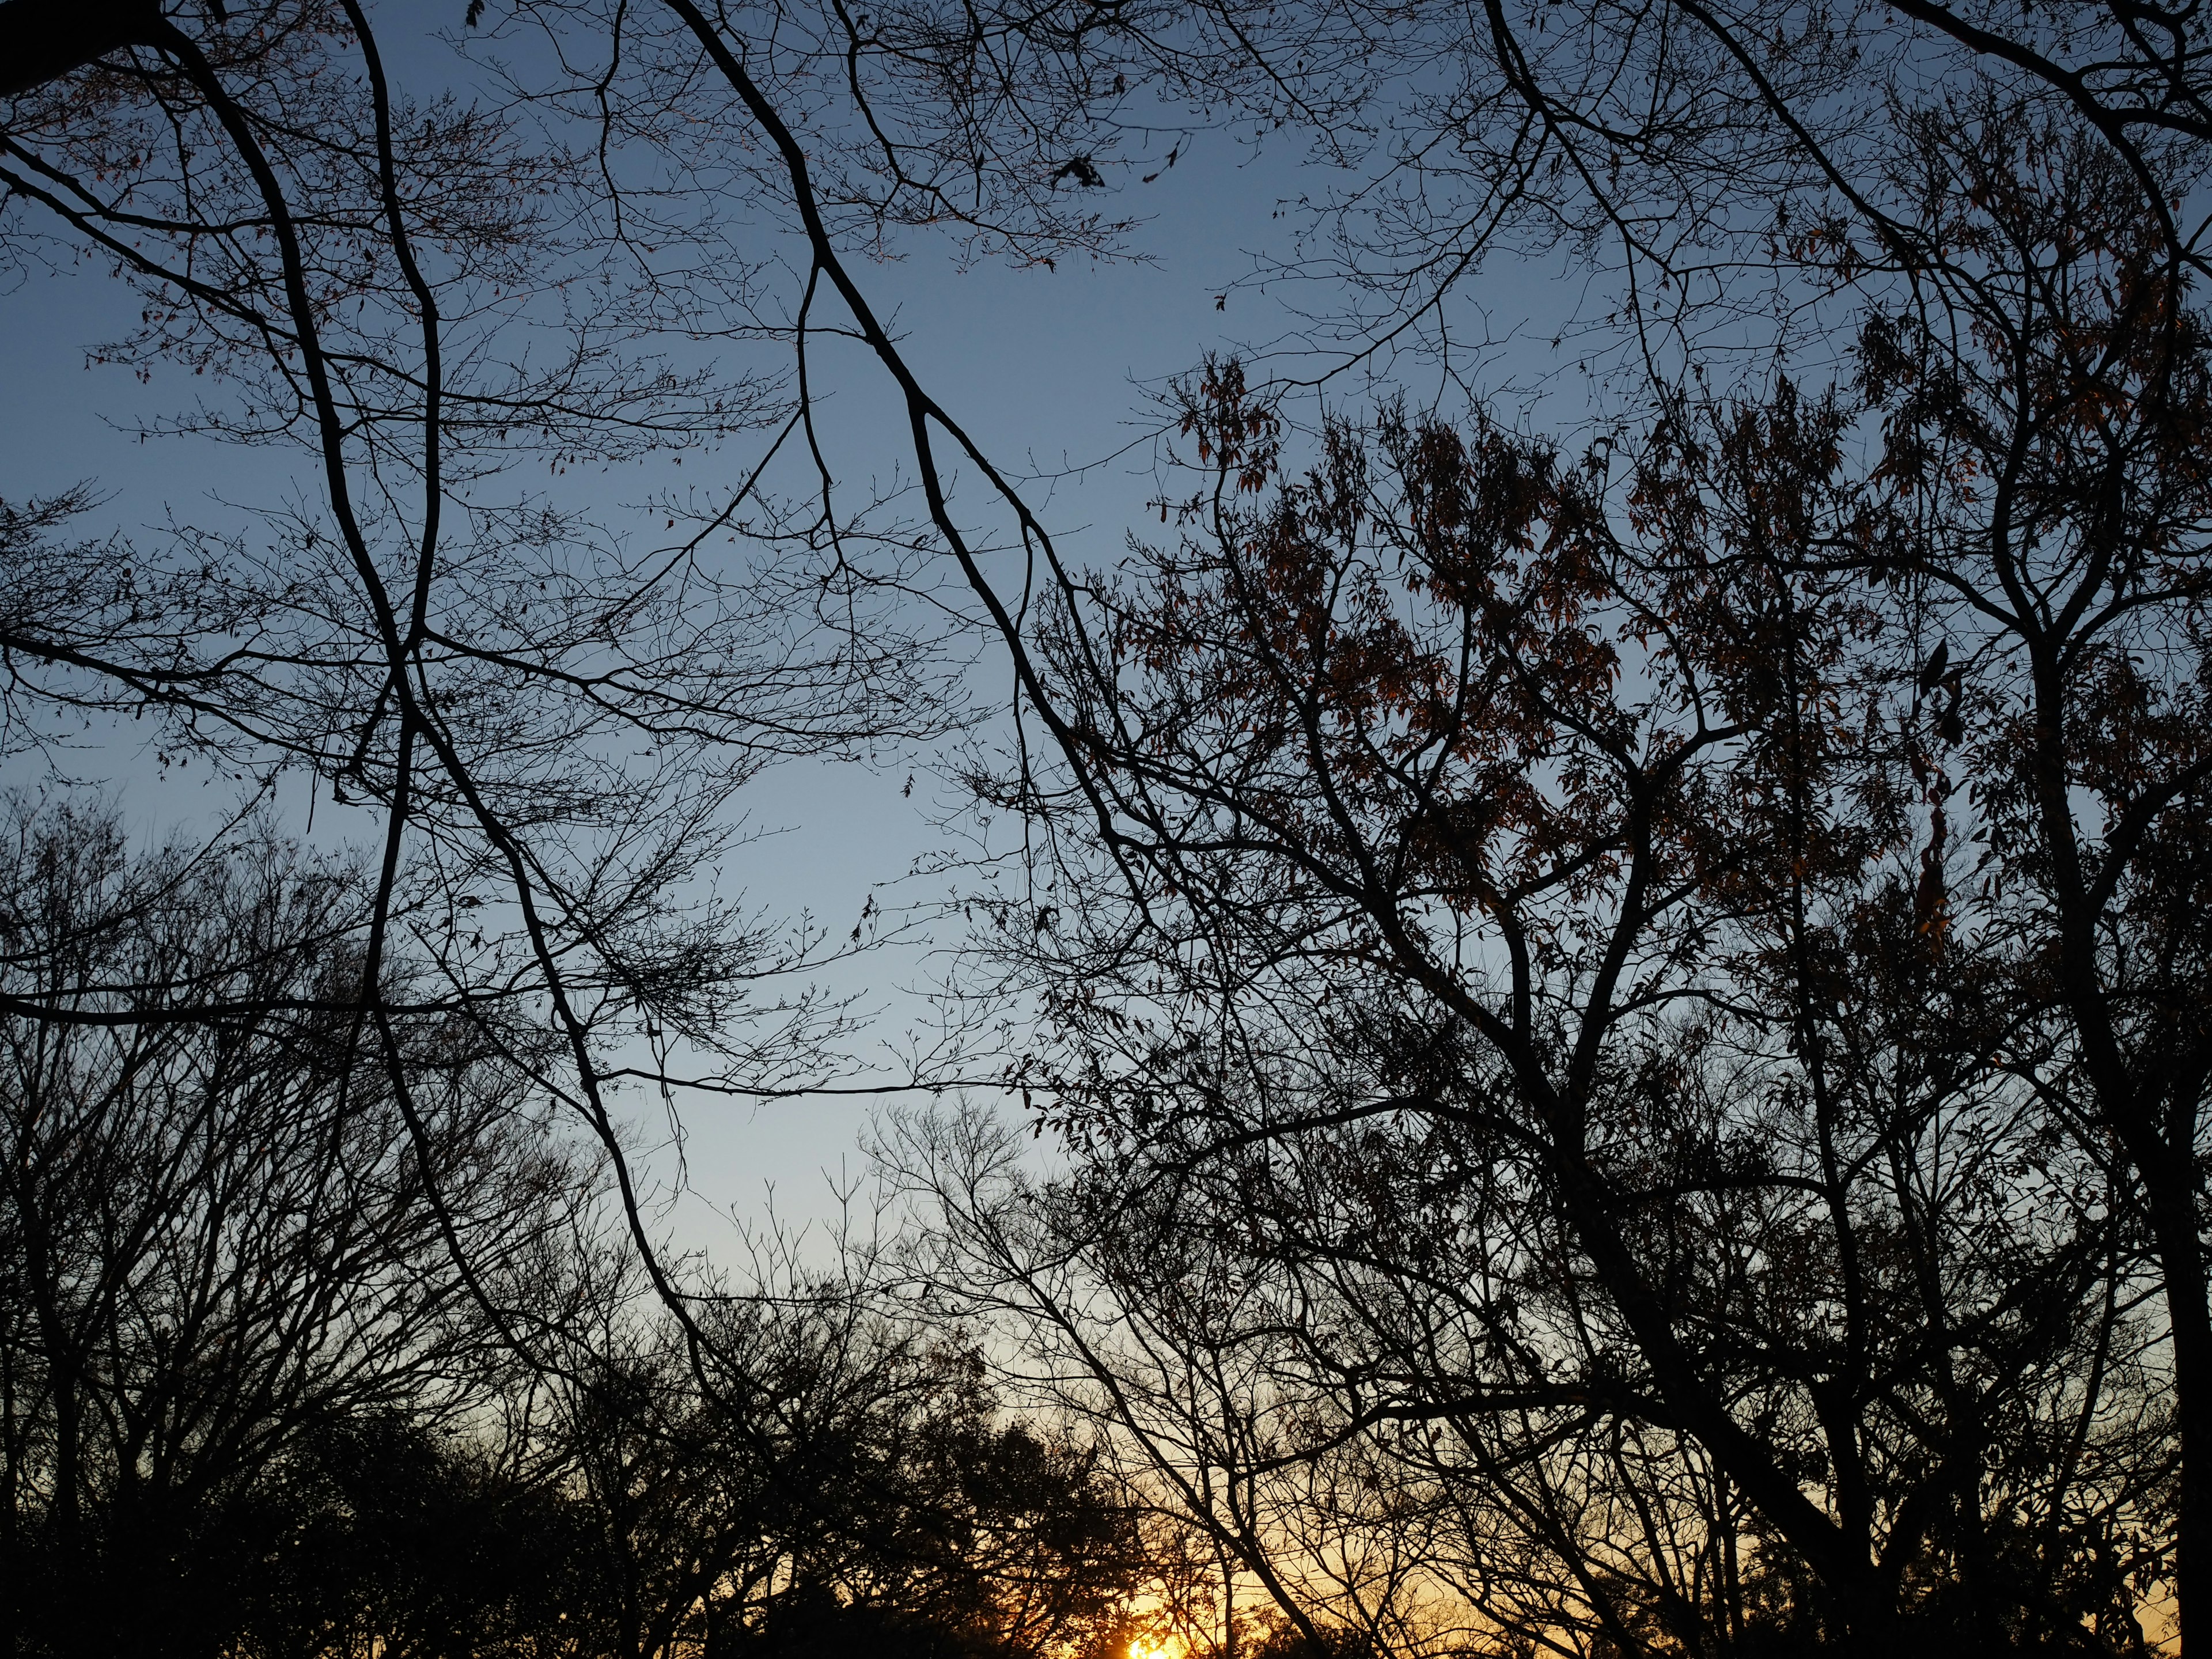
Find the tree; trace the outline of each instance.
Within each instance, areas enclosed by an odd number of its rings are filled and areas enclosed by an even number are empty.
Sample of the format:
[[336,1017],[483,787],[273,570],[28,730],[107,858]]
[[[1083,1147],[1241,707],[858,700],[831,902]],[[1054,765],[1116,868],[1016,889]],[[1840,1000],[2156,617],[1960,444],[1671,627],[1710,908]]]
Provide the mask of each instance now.
[[[748,319],[756,259],[700,222],[665,241],[688,260],[641,263],[628,229],[654,211],[650,186],[609,197],[608,152],[520,103],[408,98],[391,82],[368,13],[343,3],[166,15],[66,75],[18,88],[4,118],[5,244],[16,257],[98,259],[145,298],[144,325],[109,355],[213,374],[228,395],[146,428],[193,441],[295,447],[319,477],[319,497],[173,533],[163,546],[75,536],[93,495],[62,489],[0,514],[10,738],[56,757],[84,718],[153,717],[164,764],[209,766],[251,793],[296,776],[380,841],[370,901],[357,912],[353,1034],[414,1118],[403,1015],[381,996],[394,954],[435,964],[443,1004],[499,1041],[514,1019],[564,1034],[510,1055],[598,1137],[616,1172],[637,1249],[653,1259],[613,1098],[625,1079],[768,1096],[821,1082],[838,1068],[848,1026],[842,1008],[799,977],[836,954],[811,924],[750,913],[709,877],[736,840],[732,795],[778,758],[861,752],[945,730],[952,715],[932,641],[901,597],[907,573],[896,557],[862,562],[781,524],[749,479],[700,511],[674,505],[650,522],[684,531],[649,550],[539,492],[496,481],[521,462],[613,464],[769,428],[763,468],[796,424],[773,374],[668,361],[671,335],[774,336]],[[20,1018],[57,1013],[34,996],[9,1005]],[[0,31],[36,23],[17,7]]]
[[1264,1250],[1227,1244],[1224,1227],[1250,1226],[1193,1183],[1152,1179],[1140,1154],[1084,1160],[1073,1177],[1039,1183],[1026,1173],[1020,1139],[1006,1124],[973,1112],[904,1120],[883,1152],[932,1223],[914,1244],[916,1266],[939,1295],[999,1335],[1003,1385],[1013,1397],[1089,1426],[1151,1510],[1155,1620],[1192,1652],[1233,1656],[1255,1642],[1254,1592],[1283,1644],[1329,1644],[1353,1630],[1379,1652],[1435,1653],[1468,1630],[1465,1603],[1438,1580],[1453,1571],[1433,1513],[1355,1425],[1348,1431],[1327,1386],[1300,1378],[1300,1292]]
[[[587,581],[560,653],[478,648],[479,629],[437,627],[449,448],[471,415],[501,441],[711,427],[722,411],[649,377],[469,386],[441,368],[456,336],[418,253],[434,230],[468,282],[556,267],[542,240],[509,267],[495,256],[532,241],[508,208],[516,177],[665,236],[681,272],[619,283],[571,362],[707,294],[757,324],[743,269],[692,212],[742,179],[803,246],[794,295],[763,335],[797,354],[787,429],[812,443],[805,349],[833,295],[908,413],[927,519],[873,544],[943,552],[1012,655],[1063,772],[1018,779],[1004,799],[1068,836],[1067,898],[1028,906],[1048,945],[1054,920],[1131,976],[1104,1031],[1197,952],[1230,966],[1193,995],[1212,1009],[1330,942],[1313,972],[1346,1007],[1299,1087],[1329,1099],[1435,1054],[1468,1086],[1512,1102],[1499,1142],[1450,1156],[1514,1172],[1565,1230],[1524,1235],[1533,1261],[1566,1239],[1619,1320],[1656,1398],[1820,1583],[1836,1624],[1880,1631],[1948,1491],[1911,1474],[1895,1497],[1861,1443],[1878,1356],[1971,1354],[1974,1376],[1899,1431],[1941,1466],[1965,1468],[1997,1401],[2039,1354],[2069,1378],[2096,1376],[2002,1321],[1968,1318],[1990,1284],[2086,1309],[2149,1237],[2180,1407],[2179,1565],[2185,1607],[2203,1600],[2212,1464],[2203,1455],[2197,859],[2201,246],[2183,205],[2203,169],[2203,89],[2193,15],[1926,4],[1846,12],[1273,6],[867,15],[530,7],[497,22],[540,32],[563,65],[501,112],[578,115],[606,167],[563,165],[496,123],[397,120],[367,17],[358,9],[166,23],[10,114],[9,191],[169,299],[148,343],[266,376],[251,433],[307,438],[329,500],[301,544],[335,550],[354,673],[337,703],[264,728],[256,712],[296,671],[320,688],[321,648],[143,660],[132,596],[72,580],[73,625],[12,647],[57,671],[48,695],[103,696],[222,719],[238,757],[284,755],[372,794],[386,814],[362,998],[396,1082],[402,1069],[375,990],[389,918],[499,878],[515,930],[496,974],[448,946],[441,959],[464,986],[542,999],[568,1040],[549,1085],[580,1107],[618,1155],[604,1087],[617,1028],[702,1036],[752,955],[671,926],[667,896],[715,797],[678,793],[665,839],[641,833],[635,779],[577,796],[562,774],[591,735],[643,727],[743,753],[751,691],[686,677],[723,659],[679,604],[678,649],[603,674],[604,624],[619,655],[632,594]],[[1114,230],[1077,192],[1102,187],[1128,82],[1303,128],[1362,167],[1340,204],[1322,204],[1349,298],[1316,325],[1335,368],[1422,337],[1450,346],[1452,293],[1507,244],[1594,261],[1607,270],[1601,355],[1635,370],[1636,404],[1610,437],[1636,464],[1608,473],[1601,447],[1583,482],[1546,448],[1473,422],[1473,436],[1401,422],[1382,449],[1402,488],[1369,501],[1373,458],[1341,433],[1312,483],[1249,514],[1237,501],[1268,487],[1280,410],[1224,378],[1182,410],[1212,478],[1191,503],[1202,554],[1156,561],[1150,592],[1091,591],[1043,524],[915,374],[855,279],[849,252],[927,222],[970,245],[1042,260]],[[1823,1240],[1843,1335],[1799,1308],[1777,1387],[1802,1404],[1829,1464],[1832,1515],[1739,1419],[1734,1373],[1684,1333],[1718,1214],[1607,1161],[1658,1135],[1655,1090],[1701,1134],[1768,1109],[1711,1073],[1713,1046],[1779,1082],[1784,1145],[1760,1224]],[[1921,1169],[1871,1151],[1905,1133],[1996,1115],[2002,1148],[2038,1112],[2068,1146],[2066,1228],[1970,1240],[1971,1282],[1919,1289],[1911,1322],[1883,1323],[1869,1268],[1912,1224]],[[1042,636],[978,550],[991,543],[948,483],[950,453],[1057,589]],[[1770,366],[1853,337],[1861,384],[1834,400],[1790,392]],[[867,546],[817,447],[819,513],[796,520],[799,545]],[[440,675],[553,715],[473,729],[440,699]],[[1971,903],[1953,866],[1972,805],[1994,884]],[[1624,1230],[1622,1203],[1672,1205],[1665,1250]],[[380,530],[358,479],[404,478],[412,494]],[[218,281],[129,232],[220,252]],[[1669,1009],[1741,988],[1747,1000],[1670,1024]],[[357,52],[363,95],[313,92]],[[1311,998],[1257,1052],[1295,1052]],[[1984,1199],[1945,1195],[1939,1243]],[[572,859],[574,829],[621,849]]]
[[269,1659],[311,1659],[378,1651],[421,1659],[492,1659],[493,1656],[609,1654],[605,1565],[585,1510],[564,1491],[555,1470],[518,1468],[477,1434],[434,1430],[407,1413],[351,1416],[322,1425],[287,1457],[258,1493],[259,1530],[228,1527],[263,1550],[227,1588],[237,1633],[225,1650]]
[[17,805],[0,939],[10,995],[42,1011],[6,1021],[9,1194],[0,1238],[0,1402],[4,1404],[9,1652],[319,1655],[381,1649],[433,1659],[514,1651],[642,1656],[772,1646],[797,1619],[999,1655],[1060,1654],[1117,1614],[1137,1571],[1127,1512],[1088,1452],[1048,1427],[1008,1420],[935,1328],[878,1311],[848,1273],[720,1290],[705,1304],[711,1352],[743,1365],[698,1377],[684,1329],[606,1233],[598,1170],[561,1138],[512,1055],[548,1036],[516,1030],[488,1046],[483,1026],[391,984],[424,1137],[417,1140],[376,1066],[354,1051],[351,941],[374,878],[357,866],[318,865],[257,824],[214,850],[187,843],[133,857],[112,815]]
[[[1977,212],[1928,207],[1960,252],[1945,309],[1982,343],[1978,349],[1925,355],[1926,322],[1906,309],[1874,314],[1861,348],[1867,397],[1885,421],[1884,465],[1897,480],[1902,559],[1881,564],[1960,656],[1943,722],[1965,743],[1961,781],[1980,813],[1984,882],[1972,911],[2011,957],[2018,1000],[2056,1023],[2056,1052],[2033,1076],[2088,1156],[2125,1161],[2123,1197],[2154,1246],[2164,1294],[2180,1456],[2177,1576],[2184,1610],[2206,1603],[2212,1558],[2212,1308],[2206,1275],[2203,830],[2207,808],[2205,670],[2207,346],[2197,298],[2156,227],[2141,216],[2134,176],[2073,136],[2008,116],[1963,135],[1929,127],[1928,161],[1970,180]],[[1947,881],[1940,902],[1970,914]]]
[[[2167,1326],[2117,1351],[2097,1302],[2135,1304],[2149,1212],[2104,1120],[2074,1107],[2076,1016],[2037,978],[2057,956],[2038,890],[2047,842],[2008,840],[2029,677],[2006,683],[2002,642],[1942,653],[1915,561],[1930,541],[1980,554],[2007,498],[1961,485],[1931,526],[1903,419],[1870,464],[1851,464],[1855,403],[1777,386],[1763,403],[1676,404],[1617,472],[1502,430],[1384,418],[1375,442],[1334,427],[1310,474],[1282,480],[1279,420],[1225,363],[1188,388],[1184,428],[1206,471],[1180,549],[1133,548],[1133,569],[1066,592],[1038,666],[1070,769],[1061,794],[1016,777],[997,799],[1035,815],[1047,852],[1000,937],[1066,1042],[1021,1075],[1101,1157],[1103,1192],[1166,1182],[1141,1213],[1204,1228],[1281,1302],[1239,1316],[1280,1330],[1348,1429],[1395,1417],[1455,1421],[1495,1499],[1535,1479],[1516,1500],[1613,1641],[1631,1646],[1644,1608],[1686,1646],[1723,1638],[1742,1616],[1727,1590],[1709,1615],[1681,1586],[1726,1584],[1723,1553],[1747,1528],[1802,1565],[1830,1634],[1862,1644],[1932,1615],[1923,1574],[2072,1628],[1997,1564],[2013,1513],[2069,1514],[2078,1464],[2020,1468],[2033,1495],[1984,1472],[2102,1418],[2115,1364],[2182,1363],[2189,1293],[2160,1254]],[[2191,462],[2177,458],[2123,542],[2169,580],[2111,617],[2157,615],[2178,681],[2197,673]],[[2143,1423],[2087,1529],[2148,1528],[2159,1437]],[[2162,793],[2111,800],[2101,823],[2153,822],[2191,784],[2142,741],[2100,732],[2097,765],[2155,768]],[[2118,399],[2103,381],[2100,414],[2191,451],[2188,405]],[[2077,429],[2007,381],[2008,428],[1978,403],[1992,448]],[[1144,1258],[1094,1273],[1149,1310],[1178,1275]],[[2104,1579],[2099,1617],[2132,1642],[2126,1573]],[[2086,280],[2049,339],[2110,315]],[[1121,1197],[1054,1235],[1094,1239],[1108,1215],[1146,1236]],[[2085,653],[2054,670],[2089,696],[2108,672]],[[2014,218],[1990,263],[2051,246]],[[1966,888],[1956,836],[1984,841],[1986,888]],[[1995,1641],[1994,1600],[1942,1614]],[[2179,689],[2164,743],[2203,728]],[[2069,570],[2073,545],[2048,529],[2035,555]],[[1615,1489],[1638,1494],[1632,1507],[1565,1515]],[[2015,371],[2043,384],[2034,338]],[[1551,1488],[1547,1448],[1577,1465]],[[2053,261],[2103,258],[2059,240]]]
[[608,1651],[625,1655],[777,1653],[860,1647],[1024,1656],[1070,1654],[1119,1617],[1136,1588],[1140,1560],[1127,1504],[1091,1452],[1050,1424],[1010,1416],[981,1385],[981,1366],[933,1322],[884,1307],[849,1277],[865,1255],[829,1272],[786,1264],[706,1310],[712,1353],[741,1360],[744,1370],[695,1381],[678,1323],[654,1309],[622,1341],[595,1340],[599,1370],[570,1392],[551,1446],[580,1481],[580,1506],[600,1542]]
[[477,1030],[432,1012],[400,1027],[416,1121],[403,1115],[380,1069],[353,1055],[355,933],[369,882],[358,868],[318,866],[262,827],[223,844],[131,857],[112,816],[15,805],[0,932],[10,1001],[41,1012],[5,1018],[8,1198],[1,1226],[0,1366],[4,1371],[9,1651],[212,1653],[234,1635],[240,1595],[288,1525],[269,1498],[286,1468],[351,1421],[386,1416],[427,1425],[459,1421],[509,1362],[507,1342],[482,1304],[532,1305],[557,1322],[561,1288],[541,1272],[556,1236],[581,1222],[591,1176],[526,1103],[526,1080]]

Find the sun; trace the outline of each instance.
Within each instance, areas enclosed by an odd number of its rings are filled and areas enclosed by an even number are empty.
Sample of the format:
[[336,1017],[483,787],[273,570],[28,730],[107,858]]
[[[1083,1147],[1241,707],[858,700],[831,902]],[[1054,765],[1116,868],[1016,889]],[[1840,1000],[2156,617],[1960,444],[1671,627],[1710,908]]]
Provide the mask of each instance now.
[[1131,1640],[1127,1650],[1127,1659],[1182,1659],[1182,1648],[1170,1638],[1140,1636]]

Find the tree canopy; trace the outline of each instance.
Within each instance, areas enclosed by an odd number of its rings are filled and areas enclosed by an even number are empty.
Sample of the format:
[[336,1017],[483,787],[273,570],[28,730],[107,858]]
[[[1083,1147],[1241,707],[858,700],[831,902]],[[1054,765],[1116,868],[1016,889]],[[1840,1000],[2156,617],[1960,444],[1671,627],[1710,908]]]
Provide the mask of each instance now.
[[[139,314],[103,357],[212,377],[204,400],[142,413],[143,434],[276,454],[289,494],[126,535],[76,477],[0,505],[0,755],[63,795],[124,720],[237,791],[237,817],[140,855],[102,812],[15,797],[0,934],[11,1188],[1,1226],[13,1650],[1077,1653],[1152,1625],[1222,1653],[2144,1651],[2212,1615],[2212,1303],[2205,1213],[2212,793],[2212,345],[2203,308],[2212,88],[2197,10],[2112,0],[2039,4],[1074,0],[1008,6],[468,0],[432,73],[363,0],[0,4],[0,258],[105,272]],[[968,1030],[890,1089],[967,1099],[887,1121],[877,1154],[907,1231],[811,1266],[770,1248],[755,1282],[668,1247],[622,1101],[803,1096],[848,1066],[848,1011],[809,976],[866,944],[743,904],[720,880],[764,777],[791,758],[895,755],[932,765],[994,823],[941,920]],[[1147,255],[1138,191],[1192,143],[1235,139],[1303,158],[1285,238],[1247,276],[1289,295],[1290,332],[1195,364],[1156,411],[1157,512],[1112,556],[1059,526],[1048,487],[980,442],[874,289],[872,261],[927,248],[1030,268]],[[1588,371],[1578,401],[1506,385],[1482,283],[1515,261],[1571,287],[1537,360]],[[865,353],[901,437],[896,477],[843,452],[823,414],[830,349]],[[562,479],[651,453],[691,459],[708,483],[617,514]],[[273,806],[288,780],[372,831],[340,855]],[[982,1104],[989,1083],[1052,1146],[1042,1169]],[[1003,714],[972,696],[978,652],[1013,688]],[[143,1626],[120,1583],[165,1586]]]

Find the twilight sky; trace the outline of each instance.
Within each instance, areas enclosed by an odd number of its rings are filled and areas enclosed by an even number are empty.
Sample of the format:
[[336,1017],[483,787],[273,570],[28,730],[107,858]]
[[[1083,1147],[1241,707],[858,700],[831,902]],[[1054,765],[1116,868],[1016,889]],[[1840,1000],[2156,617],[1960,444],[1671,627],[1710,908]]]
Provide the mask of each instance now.
[[[1290,221],[1274,217],[1279,202],[1318,184],[1290,144],[1257,152],[1217,131],[1185,139],[1178,165],[1152,185],[1127,187],[1127,209],[1150,216],[1130,245],[1151,263],[955,271],[945,247],[916,239],[901,260],[856,267],[879,311],[895,311],[923,380],[1007,470],[1035,476],[1102,459],[1141,436],[1149,387],[1212,350],[1268,342],[1290,325],[1276,295],[1230,288],[1261,251],[1282,247]],[[141,383],[131,370],[88,365],[87,348],[136,321],[133,297],[100,266],[27,277],[0,301],[0,498],[21,498],[89,479],[107,495],[106,527],[144,533],[165,518],[222,520],[224,504],[321,498],[308,456],[289,451],[243,452],[185,439],[142,443],[122,428],[189,402],[199,388],[174,371]],[[753,827],[776,831],[753,843],[734,875],[753,902],[787,912],[809,910],[842,933],[872,889],[896,880],[938,842],[924,810],[952,805],[949,786],[933,786],[927,753],[893,757],[883,769],[787,765],[744,792]],[[847,1162],[875,1103],[821,1098],[750,1108],[698,1104],[687,1110],[690,1179],[702,1198],[757,1219],[773,1185],[779,1213],[817,1216],[830,1202],[822,1171]],[[1110,561],[1155,493],[1148,445],[1029,495],[1078,562]],[[81,761],[80,775],[106,781],[133,827],[151,839],[169,825],[221,810],[232,797],[189,773],[158,779],[137,732],[126,732]],[[856,354],[823,364],[830,393],[825,418],[853,477],[898,464],[903,427],[878,374]],[[838,982],[865,993],[889,1042],[921,1011],[912,994],[933,971],[928,951],[917,949],[868,959]],[[389,59],[428,76],[451,71],[431,33],[454,22],[458,0],[390,0],[376,8]],[[1486,275],[1469,296],[1497,333],[1510,332],[1572,301],[1550,272],[1504,269]],[[679,473],[658,462],[604,477],[604,516],[617,524],[649,489],[678,483],[727,485],[749,469],[758,443],[742,442]],[[1564,368],[1537,339],[1508,355],[1523,383],[1541,385]],[[982,693],[1002,702],[1011,684],[1003,664],[987,657],[976,672]],[[941,878],[878,895],[879,906],[942,896]],[[696,1212],[680,1223],[680,1235],[711,1245],[717,1229]],[[1416,399],[1434,394],[1434,374],[1408,386]],[[18,765],[7,782],[32,782],[36,771]]]

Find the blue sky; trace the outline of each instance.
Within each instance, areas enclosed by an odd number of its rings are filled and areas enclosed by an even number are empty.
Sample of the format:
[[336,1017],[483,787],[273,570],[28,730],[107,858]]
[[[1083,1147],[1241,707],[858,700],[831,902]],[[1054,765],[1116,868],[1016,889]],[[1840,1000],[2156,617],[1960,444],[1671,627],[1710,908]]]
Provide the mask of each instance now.
[[[1110,561],[1155,489],[1145,442],[1118,460],[1103,459],[1142,437],[1149,389],[1213,350],[1271,340],[1287,325],[1275,297],[1232,284],[1286,234],[1278,203],[1312,182],[1291,145],[1256,153],[1219,133],[1197,133],[1154,185],[1128,187],[1130,207],[1150,216],[1130,242],[1144,263],[1061,262],[1057,269],[954,268],[947,250],[918,239],[900,260],[856,266],[878,308],[896,313],[923,380],[1004,467],[1031,476],[1103,463],[1030,494],[1078,562]],[[185,520],[223,517],[219,503],[320,496],[307,457],[283,451],[243,452],[185,439],[141,442],[123,428],[189,401],[196,389],[183,375],[88,365],[88,347],[130,327],[137,305],[100,266],[27,276],[0,299],[0,497],[16,498],[88,480],[111,496],[104,514],[116,529],[143,530],[172,511]],[[752,902],[788,913],[808,910],[842,932],[868,893],[897,879],[938,842],[927,815],[952,800],[920,754],[893,757],[884,769],[787,765],[746,790],[751,826],[773,832],[750,844],[737,875]],[[828,1204],[822,1171],[848,1162],[872,1103],[819,1098],[751,1108],[697,1107],[689,1112],[690,1180],[703,1197],[757,1218],[770,1185],[786,1214],[819,1215]],[[901,459],[903,425],[878,372],[856,353],[826,358],[827,422],[848,472],[892,471]],[[126,733],[79,769],[103,779],[143,834],[220,810],[230,796],[189,774],[158,778],[134,733]],[[886,1040],[921,1012],[913,995],[935,969],[925,950],[867,959],[840,981],[878,1009]],[[378,8],[389,58],[409,65],[439,62],[431,33],[452,23],[451,5],[409,1]],[[736,443],[702,477],[632,466],[605,477],[603,513],[617,524],[651,487],[741,476],[750,452]],[[1483,279],[1472,295],[1501,330],[1560,299],[1538,271]],[[975,672],[981,694],[1003,702],[1011,686],[1004,665],[987,658]],[[919,889],[892,888],[878,904],[941,896],[943,878]],[[1515,356],[1541,379],[1550,353],[1531,346]]]

